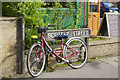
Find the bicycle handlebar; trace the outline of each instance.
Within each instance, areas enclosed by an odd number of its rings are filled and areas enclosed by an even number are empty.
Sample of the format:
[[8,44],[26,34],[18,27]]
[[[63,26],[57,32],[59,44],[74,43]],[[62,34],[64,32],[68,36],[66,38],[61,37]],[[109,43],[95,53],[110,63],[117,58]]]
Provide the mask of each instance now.
[[56,25],[48,25],[46,26],[40,27],[36,26],[40,29],[38,29],[38,33],[45,32],[46,32],[46,30],[50,29],[54,29],[50,27],[54,26]]
[[55,27],[55,25],[46,25],[49,27]]
[[53,29],[49,27],[55,27],[55,25],[48,25],[46,26],[39,26],[41,27],[37,26],[38,28],[47,29]]

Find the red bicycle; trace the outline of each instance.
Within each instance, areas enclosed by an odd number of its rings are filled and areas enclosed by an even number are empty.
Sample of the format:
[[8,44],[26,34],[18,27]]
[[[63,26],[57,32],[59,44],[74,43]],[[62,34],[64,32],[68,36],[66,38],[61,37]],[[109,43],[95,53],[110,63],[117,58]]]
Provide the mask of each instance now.
[[[61,46],[61,50],[56,51],[49,46],[45,38],[44,37],[44,33],[49,29],[47,28],[55,25],[46,25],[48,26],[41,27],[40,26],[38,30],[39,32],[40,34],[41,32],[41,37],[39,38],[40,42],[34,43],[31,47],[27,56],[27,67],[28,71],[32,77],[36,77],[40,75],[44,69],[44,68],[46,61],[46,56],[44,48],[44,46],[46,46],[48,50],[46,51],[49,53],[55,56],[57,60],[61,61],[60,62],[64,61],[71,67],[75,69],[77,69],[81,67],[86,63],[88,55],[87,50],[88,50],[85,42],[79,37],[73,37],[69,39],[65,44],[63,40],[64,39],[68,38],[68,35],[58,35],[57,38],[62,40]],[[32,36],[32,38],[36,38],[38,36]]]

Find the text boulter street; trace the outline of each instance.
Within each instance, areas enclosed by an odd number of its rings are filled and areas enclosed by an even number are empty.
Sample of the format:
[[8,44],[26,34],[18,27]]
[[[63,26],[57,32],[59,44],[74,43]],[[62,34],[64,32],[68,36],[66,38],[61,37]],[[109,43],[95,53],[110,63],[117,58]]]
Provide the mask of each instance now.
[[62,30],[51,30],[46,32],[45,37],[46,35],[46,40],[54,40],[56,36],[57,37],[59,35],[68,35],[69,38],[74,37],[89,37],[90,33],[90,29],[88,28],[83,28],[81,29],[76,29]]

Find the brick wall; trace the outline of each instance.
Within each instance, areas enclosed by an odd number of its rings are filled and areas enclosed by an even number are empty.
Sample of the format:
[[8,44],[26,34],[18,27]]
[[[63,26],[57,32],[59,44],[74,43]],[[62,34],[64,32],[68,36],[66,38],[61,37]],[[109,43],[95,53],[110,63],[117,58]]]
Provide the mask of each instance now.
[[20,19],[14,18],[15,17],[7,18],[4,17],[0,18],[0,50],[1,58],[2,72],[2,76],[8,76],[19,72],[19,65],[20,63],[19,64],[20,56],[19,58],[21,51],[21,46],[20,48],[21,44],[21,32]]

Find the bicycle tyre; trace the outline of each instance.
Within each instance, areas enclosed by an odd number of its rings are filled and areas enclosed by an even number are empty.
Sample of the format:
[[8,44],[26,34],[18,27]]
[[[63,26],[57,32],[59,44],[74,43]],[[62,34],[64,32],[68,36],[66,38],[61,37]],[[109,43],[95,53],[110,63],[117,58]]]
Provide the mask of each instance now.
[[[70,61],[66,63],[71,67],[75,69],[77,69],[83,66],[83,65],[85,65],[85,64],[88,58],[88,51],[87,51],[88,49],[87,49],[86,43],[80,38],[79,37],[74,37],[69,39],[70,39],[65,43],[70,46],[71,48],[73,48],[74,50],[77,50],[79,52],[79,54],[70,57],[72,57],[66,58],[68,60]],[[64,46],[64,52],[63,52],[64,54],[63,55],[65,58],[66,56],[74,53],[67,49],[68,46]],[[79,43],[81,43],[81,46],[78,45]],[[77,58],[75,58],[76,56]],[[75,59],[74,58],[75,58]],[[73,60],[74,59],[74,60]],[[76,60],[75,60],[76,59]]]
[[[46,56],[44,52],[44,49],[42,49],[40,60],[39,61],[39,57],[40,51],[38,50],[41,50],[41,43],[36,43],[32,45],[27,56],[27,68],[29,73],[32,77],[36,77],[40,75],[42,72],[44,68],[45,64]],[[37,48],[37,49],[34,48],[38,47]],[[36,54],[36,58],[35,55],[35,53]],[[35,49],[35,50],[34,51],[34,49]],[[37,52],[38,53],[36,53],[36,52]],[[31,64],[31,65],[30,66],[30,64]]]

